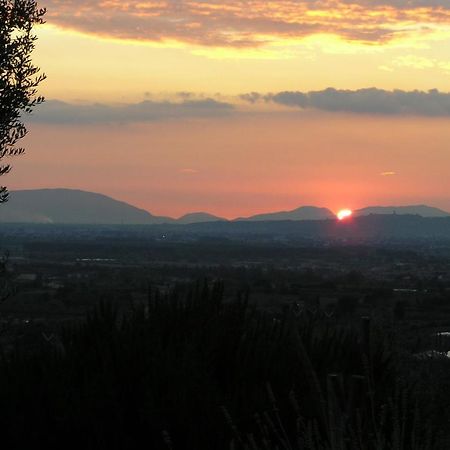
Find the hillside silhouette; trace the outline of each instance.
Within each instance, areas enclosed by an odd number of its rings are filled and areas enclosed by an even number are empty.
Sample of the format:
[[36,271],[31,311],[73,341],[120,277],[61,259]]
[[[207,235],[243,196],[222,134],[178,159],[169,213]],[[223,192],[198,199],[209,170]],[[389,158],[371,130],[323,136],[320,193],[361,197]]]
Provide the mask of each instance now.
[[449,213],[438,208],[432,207],[425,205],[413,205],[409,206],[380,206],[368,207],[364,208],[354,211],[354,216],[363,216],[373,214],[381,214],[414,215],[418,215],[424,217],[449,217],[450,215]]
[[306,220],[320,220],[331,219],[335,218],[335,214],[327,208],[321,208],[313,206],[303,206],[290,211],[285,211],[261,214],[251,216],[247,218],[240,218],[236,220],[261,221],[270,221],[293,220],[299,221]]
[[155,217],[147,211],[135,207],[127,203],[119,201],[104,195],[80,190],[64,189],[41,189],[37,190],[30,190],[14,191],[11,195],[8,205],[0,210],[0,222],[35,223],[82,224],[154,224],[172,221],[170,218]]
[[[227,219],[205,212],[191,212],[177,219],[169,217],[155,215],[150,212],[102,194],[80,190],[62,189],[53,189],[20,190],[12,192],[7,207],[0,208],[0,223],[35,223],[74,224],[125,224],[129,225],[138,224],[145,225],[172,224],[189,225],[199,223],[228,222]],[[290,211],[272,212],[234,219],[233,222],[248,222],[253,223],[264,222],[294,221],[298,222],[336,220],[335,214],[330,209],[313,206],[302,206]],[[442,217],[450,217],[449,213],[440,209],[424,205],[414,205],[412,206],[381,206],[364,208],[355,211],[353,216],[384,215],[412,215],[435,218]]]

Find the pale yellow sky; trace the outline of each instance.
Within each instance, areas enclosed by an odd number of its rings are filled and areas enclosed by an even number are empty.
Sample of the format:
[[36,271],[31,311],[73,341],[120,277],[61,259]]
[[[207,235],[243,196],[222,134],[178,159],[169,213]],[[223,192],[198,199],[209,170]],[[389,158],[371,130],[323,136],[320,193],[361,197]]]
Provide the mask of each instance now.
[[166,44],[142,43],[101,38],[46,25],[39,30],[39,39],[35,59],[38,65],[44,69],[49,78],[41,90],[48,98],[72,101],[93,101],[114,102],[142,100],[147,93],[168,95],[180,91],[212,94],[235,95],[251,91],[270,92],[289,90],[318,90],[330,87],[345,89],[356,89],[374,86],[381,89],[425,90],[436,88],[445,92],[450,91],[450,31],[425,38],[413,38],[409,41],[397,41],[381,45],[369,45],[344,41],[337,37],[320,35],[293,42],[279,42],[259,49],[236,49],[208,48],[178,43]]

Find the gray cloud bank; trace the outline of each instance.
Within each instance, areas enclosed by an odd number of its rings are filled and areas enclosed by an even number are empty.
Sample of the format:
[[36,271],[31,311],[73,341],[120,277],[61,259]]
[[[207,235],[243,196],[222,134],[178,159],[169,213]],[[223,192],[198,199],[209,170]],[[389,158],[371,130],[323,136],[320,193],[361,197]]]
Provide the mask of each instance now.
[[50,100],[41,105],[31,117],[31,121],[42,123],[61,124],[104,124],[149,122],[172,119],[180,119],[223,116],[233,111],[234,106],[228,103],[218,101],[210,98],[205,99],[187,100],[181,102],[161,101],[153,101],[147,100],[139,103],[118,105],[96,104],[72,104],[56,100]]
[[46,101],[28,118],[33,122],[61,125],[84,125],[140,123],[179,119],[223,117],[239,113],[239,101],[255,105],[262,103],[279,105],[301,110],[315,110],[340,113],[437,117],[450,117],[450,93],[444,93],[437,90],[421,91],[403,91],[399,90],[389,91],[373,88],[354,90],[340,90],[329,88],[324,90],[307,92],[289,91],[265,94],[254,92],[241,95],[232,102],[225,102],[215,98],[203,98],[191,93],[184,93],[176,95],[179,101],[161,100],[163,101],[147,100],[137,103],[114,105],[96,103],[86,104],[73,104],[55,100]]
[[443,93],[435,89],[427,91],[405,91],[399,90],[389,91],[373,88],[354,90],[339,90],[331,88],[320,91],[314,91],[305,93],[297,91],[289,91],[267,94],[254,93],[244,94],[239,98],[250,103],[267,102],[300,109],[314,109],[332,112],[341,112],[365,114],[392,115],[412,115],[438,117],[450,117],[450,93]]

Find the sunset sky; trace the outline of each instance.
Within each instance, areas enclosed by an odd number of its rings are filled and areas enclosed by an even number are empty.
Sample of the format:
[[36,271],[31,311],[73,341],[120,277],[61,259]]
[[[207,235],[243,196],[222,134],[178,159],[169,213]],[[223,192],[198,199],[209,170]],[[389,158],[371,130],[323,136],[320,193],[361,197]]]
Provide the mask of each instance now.
[[324,206],[334,210],[375,205],[427,204],[450,210],[450,0],[256,0],[240,1],[45,0],[39,4],[47,8],[47,23],[37,29],[38,39],[34,60],[49,77],[40,87],[47,100],[27,121],[30,133],[26,140],[27,154],[14,160],[14,169],[4,181],[11,190],[48,187],[75,188],[103,193],[146,209],[155,214],[177,216],[194,211],[208,211],[228,218],[307,205]]

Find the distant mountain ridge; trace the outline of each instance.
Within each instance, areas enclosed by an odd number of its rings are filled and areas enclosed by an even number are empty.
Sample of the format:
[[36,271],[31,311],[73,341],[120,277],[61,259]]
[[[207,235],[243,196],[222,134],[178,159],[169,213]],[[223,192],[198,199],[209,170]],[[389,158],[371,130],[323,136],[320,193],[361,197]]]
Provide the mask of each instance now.
[[412,205],[408,206],[380,206],[368,207],[354,211],[354,216],[363,216],[373,214],[379,214],[418,215],[424,217],[449,217],[450,213],[447,212],[438,208],[432,207],[425,205]]
[[82,190],[58,188],[59,189],[42,189],[13,191],[7,204],[0,207],[0,223],[43,223],[66,224],[90,224],[94,225],[111,224],[146,224],[150,225],[165,224],[187,224],[220,221],[227,220],[204,212],[186,214],[178,219],[162,216],[156,216],[145,210],[101,194]]
[[[0,206],[0,223],[44,223],[67,224],[146,224],[150,225],[165,224],[173,224],[186,225],[212,222],[229,222],[225,219],[205,212],[193,212],[176,219],[168,217],[154,215],[147,211],[136,207],[125,202],[116,200],[105,195],[86,191],[60,188],[61,189],[42,189],[13,191],[8,203]],[[263,222],[286,221],[318,221],[330,219],[335,219],[335,214],[328,209],[311,206],[303,206],[290,211],[271,212],[233,220],[232,222]],[[393,214],[402,215],[418,215],[424,217],[450,217],[449,213],[440,209],[423,205],[411,206],[379,206],[360,209],[354,212],[354,216],[383,215]]]
[[101,194],[78,190],[68,189],[39,189],[35,190],[29,190],[13,191],[7,204],[0,207],[0,222],[37,223],[82,224],[154,224],[166,222],[166,218],[154,216],[147,211],[135,207],[126,203]]
[[235,220],[242,221],[272,221],[295,220],[299,221],[304,220],[321,220],[332,219],[336,217],[329,209],[312,206],[303,206],[290,211],[285,211],[261,214],[256,215],[245,218],[240,218]]
[[183,216],[177,219],[176,222],[182,224],[186,224],[201,223],[208,222],[227,221],[227,219],[220,217],[208,213],[200,212],[195,213],[190,213]]

